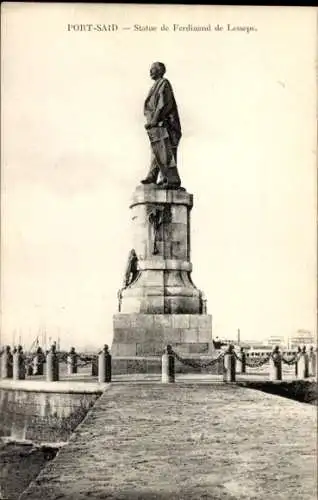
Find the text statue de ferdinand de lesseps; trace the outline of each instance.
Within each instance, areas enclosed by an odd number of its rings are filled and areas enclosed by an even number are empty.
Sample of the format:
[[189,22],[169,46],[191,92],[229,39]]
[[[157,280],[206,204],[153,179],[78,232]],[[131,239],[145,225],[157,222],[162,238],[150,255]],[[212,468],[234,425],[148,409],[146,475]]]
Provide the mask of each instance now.
[[150,140],[151,148],[151,162],[149,171],[147,177],[141,181],[144,184],[150,184],[154,183],[166,188],[176,188],[180,187],[181,183],[177,167],[177,149],[182,135],[179,115],[177,106],[172,87],[168,79],[164,78],[166,70],[165,65],[160,62],[154,62],[150,69],[150,76],[155,81],[149,92],[144,104],[144,113],[146,120],[145,126]]

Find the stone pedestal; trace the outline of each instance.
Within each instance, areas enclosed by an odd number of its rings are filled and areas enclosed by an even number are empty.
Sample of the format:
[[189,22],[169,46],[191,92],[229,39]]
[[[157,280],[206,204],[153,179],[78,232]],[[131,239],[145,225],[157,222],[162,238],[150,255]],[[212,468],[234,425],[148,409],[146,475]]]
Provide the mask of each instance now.
[[166,345],[169,344],[180,354],[207,355],[212,353],[212,315],[187,314],[116,314],[113,318],[114,337],[112,347],[112,356],[135,357],[146,356],[161,356]]
[[135,189],[130,207],[134,238],[130,248],[127,248],[127,253],[134,247],[138,260],[138,271],[132,282],[120,291],[120,312],[114,315],[113,321],[114,335],[111,351],[113,357],[161,356],[166,345],[170,344],[180,354],[189,354],[206,355],[212,353],[212,317],[206,314],[206,301],[204,295],[193,283],[191,277],[192,270],[190,236],[190,214],[193,204],[193,196],[182,189],[169,190],[151,185],[140,185]]

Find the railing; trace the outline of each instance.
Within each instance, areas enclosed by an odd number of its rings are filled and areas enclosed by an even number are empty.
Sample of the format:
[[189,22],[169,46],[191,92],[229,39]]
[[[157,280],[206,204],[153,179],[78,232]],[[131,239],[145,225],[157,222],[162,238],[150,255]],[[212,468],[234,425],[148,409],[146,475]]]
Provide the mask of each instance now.
[[51,382],[59,381],[60,377],[60,365],[64,363],[67,365],[67,375],[77,374],[78,369],[90,365],[92,366],[92,376],[98,376],[99,383],[106,383],[111,381],[111,355],[106,344],[97,356],[83,356],[76,353],[73,347],[69,353],[57,353],[54,344],[46,354],[41,351],[32,356],[25,356],[21,347],[11,352],[10,348],[6,348],[2,353],[0,357],[0,378],[18,380],[25,380],[27,376],[44,374],[44,364],[46,364],[46,381]]
[[[234,382],[237,374],[246,374],[246,368],[258,369],[268,364],[270,380],[282,380],[283,374],[282,366],[294,367],[296,377],[302,379],[317,375],[317,355],[312,347],[308,354],[305,348],[290,357],[286,357],[277,346],[271,352],[259,357],[251,357],[242,349],[238,354],[235,350],[233,345],[228,346],[227,350],[220,353],[214,357],[207,359],[196,359],[183,357],[168,344],[162,356],[161,370],[163,382],[173,382],[175,378],[175,361],[192,368],[205,370],[215,365],[222,366],[223,381]],[[46,355],[40,350],[33,356],[24,356],[21,345],[11,353],[9,346],[1,353],[1,378],[11,378],[15,380],[23,380],[29,375],[44,375],[43,367],[46,363],[46,381],[51,382],[59,381],[60,377],[59,373],[61,364],[67,364],[67,375],[78,374],[78,369],[91,365],[91,374],[98,377],[98,383],[109,383],[112,379],[112,357],[106,344],[97,355],[79,355],[73,347],[69,353],[58,353],[54,344]]]
[[258,358],[250,359],[242,349],[239,355],[231,344],[226,351],[209,360],[200,361],[183,358],[168,344],[162,358],[162,382],[174,382],[175,378],[175,365],[174,360],[177,360],[185,365],[195,368],[206,368],[223,360],[223,380],[227,382],[235,382],[237,374],[246,374],[246,367],[253,368],[259,368],[267,364],[269,365],[269,380],[276,381],[282,380],[282,373],[283,375],[282,365],[295,366],[295,375],[301,379],[305,379],[311,376],[315,376],[317,372],[317,355],[312,349],[308,355],[305,348],[289,359],[282,354],[277,346],[272,352]]

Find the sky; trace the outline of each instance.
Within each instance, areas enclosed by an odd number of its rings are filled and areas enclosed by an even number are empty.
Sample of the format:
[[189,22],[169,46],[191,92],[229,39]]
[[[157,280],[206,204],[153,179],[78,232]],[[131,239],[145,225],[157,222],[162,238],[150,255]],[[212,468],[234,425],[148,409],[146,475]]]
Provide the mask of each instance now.
[[[149,68],[153,60],[164,62],[177,99],[183,132],[179,150],[178,164],[183,186],[195,197],[191,216],[192,280],[207,296],[208,311],[213,317],[213,336],[233,338],[240,327],[241,339],[263,339],[271,335],[290,336],[301,328],[316,332],[316,77],[316,11],[310,8],[181,6],[77,4],[22,4],[2,3],[1,98],[1,344],[20,339],[28,347],[39,332],[45,330],[53,340],[60,336],[62,347],[95,348],[112,341],[112,315],[117,312],[117,291],[121,286],[132,239],[129,204],[132,193],[148,170],[150,151],[144,128],[143,103],[151,84]],[[117,31],[75,31],[78,24],[117,24]],[[174,31],[174,24],[181,26],[211,25],[211,31]],[[158,26],[157,31],[134,31],[134,24]],[[250,32],[233,30],[235,26],[252,26],[256,30]],[[164,23],[170,30],[160,31]],[[224,30],[214,30],[218,23]]]

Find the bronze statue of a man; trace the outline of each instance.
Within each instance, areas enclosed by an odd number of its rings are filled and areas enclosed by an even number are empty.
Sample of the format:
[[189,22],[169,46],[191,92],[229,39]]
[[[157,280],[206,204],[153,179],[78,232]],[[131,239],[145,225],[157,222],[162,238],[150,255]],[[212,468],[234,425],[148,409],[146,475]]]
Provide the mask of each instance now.
[[[164,76],[166,69],[164,64],[160,62],[154,62],[150,69],[150,75],[154,82],[145,101],[144,108],[144,114],[146,118],[146,122],[145,126],[150,140],[151,148],[151,162],[150,169],[146,178],[140,182],[147,184],[155,183],[167,188],[176,188],[180,187],[181,183],[177,168],[177,150],[182,134],[178,110],[171,84]],[[157,180],[160,173],[160,181]]]

